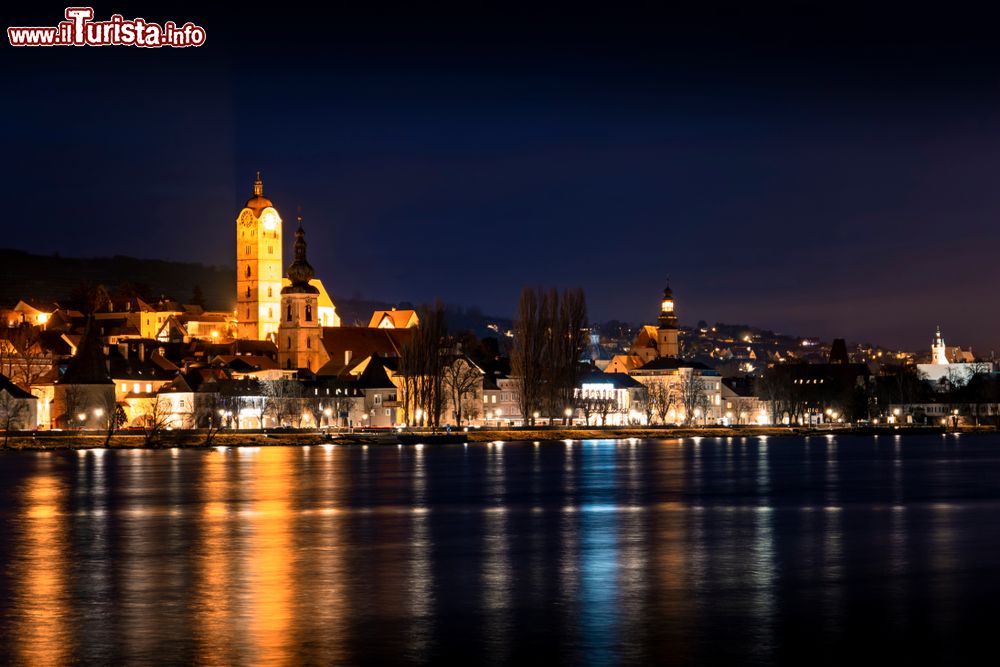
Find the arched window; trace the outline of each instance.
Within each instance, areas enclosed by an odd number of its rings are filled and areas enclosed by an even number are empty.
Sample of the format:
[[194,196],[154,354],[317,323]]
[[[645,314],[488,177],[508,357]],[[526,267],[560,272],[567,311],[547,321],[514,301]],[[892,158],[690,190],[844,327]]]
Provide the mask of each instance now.
[[272,287],[269,286],[268,289],[267,293],[268,297],[272,297]]
[[246,270],[246,275],[247,277],[251,277],[251,268],[249,264],[248,263]]
[[286,362],[286,369],[290,369],[289,370],[292,368],[292,364],[291,359],[287,359]]
[[251,319],[250,318],[250,308],[248,305],[247,310],[247,320]]
[[307,338],[306,340],[307,344],[307,349],[311,349],[311,338]]
[[250,286],[247,286],[246,291],[246,297],[249,298],[251,297],[251,290]]
[[292,305],[293,304],[289,303],[286,308],[286,321],[291,322],[292,320]]
[[307,304],[305,307],[305,321],[310,322],[312,321],[312,308],[311,304]]

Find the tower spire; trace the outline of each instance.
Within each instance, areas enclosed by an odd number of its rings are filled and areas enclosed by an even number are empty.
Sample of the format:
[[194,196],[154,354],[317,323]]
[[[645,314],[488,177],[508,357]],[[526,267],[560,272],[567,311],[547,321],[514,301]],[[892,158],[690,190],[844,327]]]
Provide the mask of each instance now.
[[255,196],[262,196],[262,183],[261,174],[259,170],[256,173],[256,177],[253,188],[253,192]]

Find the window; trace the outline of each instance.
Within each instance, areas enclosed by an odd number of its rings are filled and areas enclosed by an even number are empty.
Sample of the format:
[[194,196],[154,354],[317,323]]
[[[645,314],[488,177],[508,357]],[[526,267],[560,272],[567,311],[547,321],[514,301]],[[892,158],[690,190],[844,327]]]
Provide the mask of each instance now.
[[267,295],[268,297],[272,297],[272,287],[269,286],[267,291]]
[[141,389],[140,388],[140,384],[138,383],[134,383],[133,388],[133,392],[136,393],[140,393]]
[[267,250],[268,254],[272,254],[273,252],[273,246],[268,245]]
[[250,314],[250,308],[248,305],[247,310],[247,320],[250,320],[251,315]]
[[494,403],[494,405],[497,401],[497,396],[494,394],[492,397],[492,403]]
[[250,265],[247,265],[246,272],[246,276],[249,277],[251,276],[251,269]]
[[392,416],[391,415],[391,409],[388,409],[388,407],[385,411],[385,415],[388,417]]
[[248,286],[247,285],[246,292],[246,297],[249,298],[251,297],[251,288]]
[[382,398],[380,394],[375,394],[374,397],[374,405],[379,406],[380,406],[382,402]]
[[291,339],[289,336],[287,339],[287,348],[290,349],[291,349]]
[[305,321],[310,322],[312,321],[312,307],[310,304],[306,304],[305,309]]
[[311,349],[311,338],[307,338],[306,340],[307,346],[306,344],[307,349]]
[[122,383],[122,387],[121,389],[122,393],[127,393],[128,387],[127,383]]
[[152,391],[152,387],[150,383],[146,383],[145,388],[146,393],[151,393]]
[[286,307],[286,321],[292,322],[292,306],[290,302]]

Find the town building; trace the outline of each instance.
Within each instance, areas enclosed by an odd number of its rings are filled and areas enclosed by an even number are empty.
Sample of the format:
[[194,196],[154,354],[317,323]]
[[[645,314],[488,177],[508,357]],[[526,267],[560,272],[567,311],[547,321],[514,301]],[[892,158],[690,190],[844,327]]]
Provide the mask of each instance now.
[[314,270],[307,260],[305,235],[300,216],[294,247],[294,259],[287,272],[288,285],[281,289],[281,320],[277,333],[278,358],[279,366],[286,370],[305,370],[309,372],[316,372],[330,359],[322,344],[323,328],[319,318],[319,289],[309,283],[314,277]]

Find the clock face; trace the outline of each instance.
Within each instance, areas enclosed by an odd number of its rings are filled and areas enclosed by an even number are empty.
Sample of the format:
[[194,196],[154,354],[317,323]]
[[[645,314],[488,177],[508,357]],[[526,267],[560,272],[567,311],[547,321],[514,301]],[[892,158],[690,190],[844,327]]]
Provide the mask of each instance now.
[[264,228],[268,231],[273,231],[277,226],[281,219],[273,209],[269,208],[263,211],[262,218]]
[[254,218],[252,213],[249,209],[245,209],[240,216],[238,222],[243,226],[248,227],[253,226],[254,222]]

